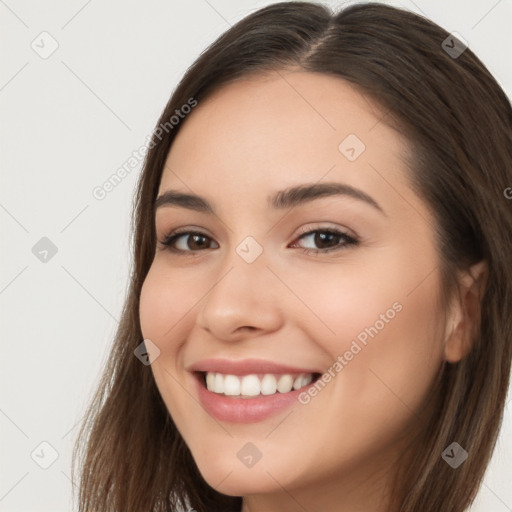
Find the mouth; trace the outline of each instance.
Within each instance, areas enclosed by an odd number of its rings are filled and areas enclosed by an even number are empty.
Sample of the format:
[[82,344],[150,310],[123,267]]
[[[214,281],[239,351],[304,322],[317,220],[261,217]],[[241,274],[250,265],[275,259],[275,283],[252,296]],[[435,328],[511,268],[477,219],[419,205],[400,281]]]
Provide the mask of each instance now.
[[238,360],[218,358],[211,358],[195,362],[186,368],[196,382],[196,392],[203,409],[212,417],[218,420],[233,423],[251,423],[263,421],[281,412],[297,403],[301,394],[322,376],[317,369],[291,366],[267,360],[257,359],[248,359]]
[[212,393],[226,397],[245,399],[253,399],[259,397],[270,396],[278,394],[287,394],[294,391],[299,391],[320,379],[321,373],[291,373],[277,374],[273,373],[240,375],[227,374],[218,372],[195,372],[203,387]]
[[194,371],[193,375],[196,385],[196,390],[199,400],[205,411],[212,417],[223,422],[243,424],[257,423],[265,420],[284,411],[298,402],[301,394],[321,377],[321,373],[273,373],[237,375],[210,371]]

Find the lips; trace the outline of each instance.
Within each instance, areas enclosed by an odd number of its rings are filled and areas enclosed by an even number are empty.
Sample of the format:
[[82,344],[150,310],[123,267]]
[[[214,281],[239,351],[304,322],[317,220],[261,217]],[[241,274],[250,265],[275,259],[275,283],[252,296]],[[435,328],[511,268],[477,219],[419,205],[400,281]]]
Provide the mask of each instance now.
[[246,359],[242,360],[216,359],[211,358],[200,361],[191,365],[188,370],[194,372],[211,372],[241,376],[252,374],[309,374],[322,373],[317,369],[307,367],[301,368],[259,359]]
[[263,420],[285,409],[297,401],[298,395],[316,380],[322,374],[318,370],[310,368],[299,368],[263,360],[249,359],[238,361],[223,359],[207,359],[196,363],[187,368],[195,377],[199,399],[206,411],[218,420],[239,423],[249,423]]

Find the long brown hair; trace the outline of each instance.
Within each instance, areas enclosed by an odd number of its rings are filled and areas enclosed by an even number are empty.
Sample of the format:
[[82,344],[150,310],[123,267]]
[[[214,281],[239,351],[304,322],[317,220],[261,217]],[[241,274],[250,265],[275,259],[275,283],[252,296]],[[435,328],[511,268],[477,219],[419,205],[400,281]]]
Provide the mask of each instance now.
[[[182,78],[164,110],[158,124],[167,123],[175,111],[194,98],[198,104],[223,85],[250,74],[295,68],[347,79],[388,113],[382,120],[405,135],[411,147],[410,183],[434,212],[446,292],[454,290],[456,272],[484,259],[489,269],[479,329],[470,353],[457,364],[444,364],[436,391],[436,403],[422,431],[422,440],[414,445],[414,457],[402,467],[393,490],[393,505],[402,512],[457,512],[465,510],[475,498],[493,451],[501,425],[510,374],[512,351],[512,268],[510,261],[512,242],[512,204],[503,192],[512,185],[512,110],[509,100],[488,70],[469,48],[456,57],[444,44],[450,34],[427,19],[407,11],[376,3],[356,4],[335,12],[325,5],[303,2],[282,2],[260,9],[238,22],[203,52]],[[204,482],[155,385],[150,367],[140,363],[133,351],[143,340],[138,316],[140,289],[152,262],[156,245],[153,207],[167,154],[184,120],[171,129],[154,133],[138,185],[133,210],[133,262],[130,282],[120,324],[101,381],[88,408],[73,453],[73,467],[79,459],[79,510],[83,512],[176,511],[193,507],[197,512],[240,511],[242,498],[221,495]],[[455,470],[441,458],[442,451],[455,440],[470,454],[467,460]],[[461,48],[450,38],[448,48]]]

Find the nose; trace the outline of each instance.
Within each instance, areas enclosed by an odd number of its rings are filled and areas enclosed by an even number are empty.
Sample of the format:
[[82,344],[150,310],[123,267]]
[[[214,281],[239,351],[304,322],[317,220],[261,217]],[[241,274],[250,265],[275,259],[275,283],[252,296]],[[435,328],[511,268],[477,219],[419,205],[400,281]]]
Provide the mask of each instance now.
[[207,294],[201,302],[199,310],[197,314],[196,323],[215,338],[226,341],[237,341],[243,338],[252,337],[278,330],[282,324],[282,313],[279,302],[279,295],[281,295],[275,275],[267,268],[263,254],[251,263],[247,263],[235,253],[223,266]]

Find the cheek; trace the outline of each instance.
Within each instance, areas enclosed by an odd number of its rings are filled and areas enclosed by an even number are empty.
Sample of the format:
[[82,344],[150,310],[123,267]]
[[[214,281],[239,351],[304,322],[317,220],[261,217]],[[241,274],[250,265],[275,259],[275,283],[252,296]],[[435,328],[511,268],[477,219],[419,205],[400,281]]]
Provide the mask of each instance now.
[[150,269],[141,289],[139,310],[141,329],[144,339],[149,339],[160,349],[160,354],[152,363],[150,367],[157,386],[169,410],[174,410],[182,391],[177,381],[183,378],[183,350],[189,332],[193,326],[193,306],[197,303],[198,297],[192,292],[193,288],[188,285],[174,273],[170,272],[161,262],[155,261]]
[[[149,339],[159,347],[161,353],[152,363],[150,367],[158,389],[167,407],[178,427],[182,426],[184,415],[176,412],[189,410],[195,404],[190,399],[190,394],[184,391],[183,383],[184,373],[182,359],[183,347],[193,323],[193,311],[191,310],[198,299],[191,286],[186,284],[176,273],[172,273],[160,262],[155,260],[148,273],[141,289],[139,310],[141,329],[144,339]],[[201,411],[193,409],[195,415]]]
[[[375,437],[374,424],[382,425],[382,441],[390,438],[408,422],[422,403],[442,362],[442,316],[438,309],[438,292],[440,285],[437,273],[424,280],[425,270],[390,263],[384,272],[376,265],[370,266],[363,272],[354,267],[335,276],[319,275],[299,292],[308,297],[308,305],[323,322],[315,321],[315,331],[310,323],[310,336],[329,355],[333,377],[326,386],[326,393],[335,394],[336,399],[328,409],[320,410],[321,398],[317,401],[318,414],[323,414],[326,425],[338,425],[339,431],[353,433],[354,447]],[[354,430],[354,419],[360,425]]]
[[173,347],[172,343],[163,344],[165,340],[175,339],[187,321],[186,313],[192,306],[197,299],[190,290],[176,275],[166,271],[163,265],[155,260],[148,273],[141,289],[139,309],[141,328],[144,338],[149,338],[158,345],[161,351],[167,352]]
[[347,359],[369,367],[373,364],[391,369],[399,374],[410,367],[412,372],[429,373],[441,360],[443,318],[438,305],[441,285],[439,273],[429,272],[436,255],[426,250],[422,262],[406,249],[392,251],[382,251],[378,257],[348,259],[337,269],[333,266],[318,267],[309,273],[302,273],[295,288],[301,297],[308,298],[304,301],[317,319],[312,318],[316,329],[310,331],[311,338],[321,345],[334,361],[339,356],[347,353]]

